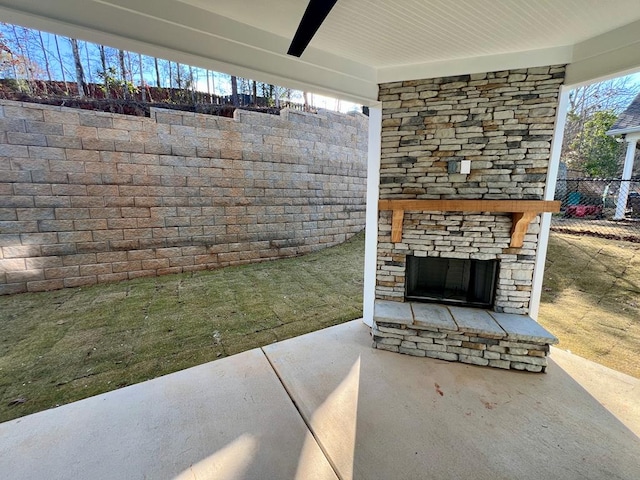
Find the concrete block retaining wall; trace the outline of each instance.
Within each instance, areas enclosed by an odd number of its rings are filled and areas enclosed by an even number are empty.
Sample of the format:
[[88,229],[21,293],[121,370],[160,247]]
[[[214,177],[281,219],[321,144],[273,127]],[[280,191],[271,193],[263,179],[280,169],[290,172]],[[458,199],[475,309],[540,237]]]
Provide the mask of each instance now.
[[192,271],[298,255],[342,242],[363,228],[365,211],[367,139],[367,118],[359,114],[343,115],[324,111],[314,114],[284,110],[280,116],[236,110],[235,119],[151,108],[151,118],[146,118],[0,100],[0,294],[57,289],[148,276]]

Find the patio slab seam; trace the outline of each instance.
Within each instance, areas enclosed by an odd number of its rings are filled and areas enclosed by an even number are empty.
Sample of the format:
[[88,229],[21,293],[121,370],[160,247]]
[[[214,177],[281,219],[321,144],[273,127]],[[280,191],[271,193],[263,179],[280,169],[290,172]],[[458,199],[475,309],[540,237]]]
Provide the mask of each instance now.
[[311,424],[303,413],[300,407],[296,401],[292,391],[287,387],[286,383],[272,362],[264,348],[260,346],[260,350],[264,356],[270,367],[278,379],[283,389],[293,405],[304,424],[316,443],[318,447],[331,467],[334,473],[339,480],[344,480],[337,467]]

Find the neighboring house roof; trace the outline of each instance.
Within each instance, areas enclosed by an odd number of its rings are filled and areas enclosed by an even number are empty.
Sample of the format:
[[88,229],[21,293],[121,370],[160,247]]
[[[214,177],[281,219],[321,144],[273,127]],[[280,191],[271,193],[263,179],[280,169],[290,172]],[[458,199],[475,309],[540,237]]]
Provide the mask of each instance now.
[[618,117],[615,123],[607,133],[608,135],[625,134],[629,133],[640,132],[640,94],[638,94],[625,111],[622,112]]

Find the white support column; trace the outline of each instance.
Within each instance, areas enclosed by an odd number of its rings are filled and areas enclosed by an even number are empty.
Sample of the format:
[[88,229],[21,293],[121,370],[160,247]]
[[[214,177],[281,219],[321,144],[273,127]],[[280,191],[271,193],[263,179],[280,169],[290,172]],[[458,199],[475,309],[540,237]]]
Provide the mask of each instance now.
[[[544,195],[544,200],[554,200],[565,126],[567,116],[569,100],[569,89],[565,87],[561,87],[551,151],[551,155],[547,173],[547,177]],[[530,302],[529,314],[535,321],[538,317],[548,243],[550,231],[551,219],[551,213],[547,212],[541,215],[540,232],[538,236],[538,242],[532,287]]]
[[636,136],[631,137],[627,135],[626,139],[627,143],[627,148],[624,165],[621,184],[619,189],[614,220],[621,220],[625,218],[627,204],[630,185],[630,181],[632,174],[635,154],[638,137]]
[[367,188],[366,211],[365,246],[363,320],[366,325],[373,326],[373,319],[375,295],[377,252],[379,184],[380,178],[382,105],[380,102],[369,107]]

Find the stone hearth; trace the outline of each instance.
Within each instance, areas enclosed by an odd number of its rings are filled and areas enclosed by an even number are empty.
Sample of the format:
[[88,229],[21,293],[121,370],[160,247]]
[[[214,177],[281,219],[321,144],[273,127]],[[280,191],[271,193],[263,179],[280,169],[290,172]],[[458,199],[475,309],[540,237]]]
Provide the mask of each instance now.
[[536,372],[545,372],[549,346],[558,342],[556,338],[528,316],[500,313],[480,309],[411,302],[404,303],[378,300],[375,305],[374,318],[376,326],[373,331],[374,348],[421,357],[427,357],[476,365]]

